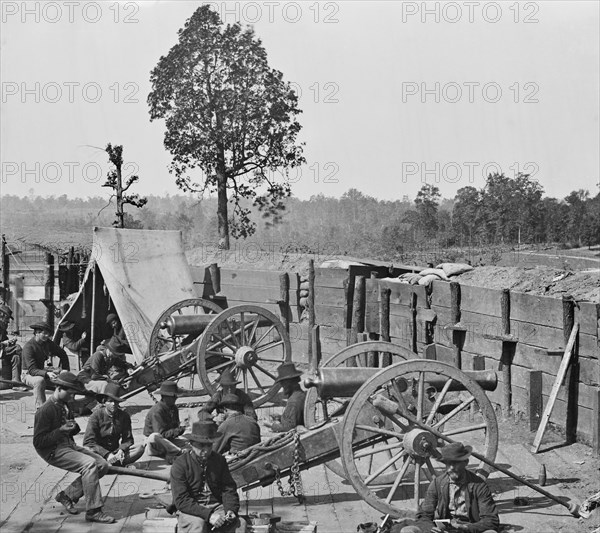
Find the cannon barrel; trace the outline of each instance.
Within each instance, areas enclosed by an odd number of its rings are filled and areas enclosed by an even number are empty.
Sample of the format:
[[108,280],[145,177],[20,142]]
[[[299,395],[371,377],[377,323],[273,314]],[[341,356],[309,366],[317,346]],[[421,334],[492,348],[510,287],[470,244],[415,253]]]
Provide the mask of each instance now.
[[[174,315],[169,317],[160,324],[161,328],[166,328],[171,336],[179,335],[200,334],[207,328],[211,321],[215,319],[216,314],[200,314],[198,315]],[[254,323],[258,320],[257,327],[268,327],[272,325],[271,321],[266,318],[259,317],[257,314],[247,313],[244,318],[245,329],[254,327]],[[234,329],[241,328],[241,323],[237,318],[239,317],[235,317],[230,320],[230,323]]]
[[[378,368],[362,367],[339,367],[331,368],[325,367],[318,370],[317,375],[306,378],[303,385],[307,388],[316,388],[321,398],[351,398],[364,383],[382,370]],[[465,375],[478,383],[484,390],[493,391],[497,385],[497,377],[496,372],[489,370],[481,371],[464,371]],[[441,375],[429,374],[426,378],[426,387],[433,387],[439,392],[449,378]],[[409,388],[409,381],[401,375],[395,380],[402,393]],[[461,391],[466,389],[461,383],[453,380],[448,391]]]

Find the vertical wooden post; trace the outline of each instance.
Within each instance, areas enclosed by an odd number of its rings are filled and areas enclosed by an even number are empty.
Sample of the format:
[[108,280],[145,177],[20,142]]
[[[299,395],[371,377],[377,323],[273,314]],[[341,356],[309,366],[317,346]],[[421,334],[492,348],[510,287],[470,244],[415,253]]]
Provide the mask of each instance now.
[[[379,360],[378,362],[377,352],[373,351],[369,351],[367,354],[367,358],[366,365],[370,367],[374,367],[379,366]],[[376,340],[376,332],[365,332],[364,337],[365,337],[364,341],[371,340]],[[377,279],[378,274],[377,271],[370,271],[370,279],[373,280]],[[366,286],[365,288],[365,314],[366,312]]]
[[211,282],[214,294],[218,294],[221,292],[220,277],[220,270],[217,263],[213,263],[209,265],[209,270],[211,277]]
[[54,257],[52,253],[47,253],[46,256],[45,285],[45,298],[47,302],[45,320],[47,324],[49,324],[53,331],[54,328],[54,288],[55,280],[54,261]]
[[542,385],[542,372],[539,370],[529,370],[529,380],[527,393],[528,397],[528,406],[529,427],[530,431],[537,431],[540,423],[543,412]]
[[90,356],[94,353],[95,349],[95,319],[96,297],[96,284],[97,280],[96,275],[96,267],[98,266],[94,262],[92,269],[91,275],[92,279],[92,290],[91,313],[90,336]]
[[595,387],[593,394],[592,417],[593,421],[592,434],[592,452],[595,457],[600,457],[600,387]]
[[[512,399],[512,378],[511,371],[512,357],[514,353],[514,346],[512,343],[502,342],[501,365],[502,365],[503,387],[502,407],[505,418],[510,416]],[[510,289],[503,289],[501,295],[501,309],[502,335],[510,335]]]
[[314,357],[315,349],[313,342],[312,332],[316,322],[315,311],[315,274],[314,259],[309,259],[309,272],[308,274],[309,290],[307,302],[308,312],[308,357],[310,362],[312,362]]
[[10,290],[9,281],[10,267],[8,246],[6,240],[4,233],[2,236],[2,288],[3,292],[2,296],[4,301],[6,305],[10,306]]
[[[425,323],[425,344],[429,345],[434,343],[434,331],[433,322],[428,319]],[[426,309],[431,309],[431,286],[429,287],[426,286],[425,295],[425,301],[423,307]]]
[[312,356],[310,361],[309,370],[312,373],[316,373],[320,363],[321,358],[320,339],[320,325],[314,325],[310,331],[312,347]]
[[280,312],[282,319],[283,323],[287,333],[289,334],[290,328],[289,324],[290,320],[289,313],[290,315],[290,308],[289,304],[290,300],[289,295],[289,290],[290,284],[288,272],[280,273],[279,279],[280,285],[280,293],[279,302]]
[[[460,284],[457,282],[450,282],[450,300],[451,322],[454,326],[459,323],[461,318],[460,311]],[[461,369],[462,367],[461,343],[463,336],[462,332],[456,330],[452,330],[453,347],[454,357],[454,364],[456,368]]]
[[411,313],[411,329],[410,336],[411,334],[410,344],[410,348],[414,353],[418,353],[417,340],[417,322],[416,318],[417,312],[417,294],[413,291],[410,296],[409,304],[409,308]]
[[70,247],[67,260],[67,269],[66,284],[66,288],[67,296],[75,291],[73,290],[74,280],[74,274],[75,272],[73,262],[74,264],[74,247]]
[[353,308],[351,332],[351,344],[356,344],[358,341],[358,333],[362,333],[364,329],[364,313],[365,291],[365,276],[355,276],[355,282],[353,304]]
[[[79,267],[78,273],[79,277],[79,286],[81,290],[82,298],[82,302],[81,319],[87,319],[86,294],[85,287],[83,283],[85,272],[83,264],[83,254],[79,254],[79,261],[78,259]],[[90,326],[93,327],[93,324]]]
[[[379,310],[380,314],[380,330],[381,340],[388,342],[390,342],[390,301],[391,289],[383,286],[380,290]],[[391,356],[389,353],[381,354],[382,359],[382,366],[385,367],[391,365]]]
[[[578,343],[576,338],[571,359],[564,382],[568,388],[567,391],[567,417],[565,426],[567,443],[574,443],[576,440],[576,435],[578,420],[578,405],[579,389],[578,385],[579,379]],[[574,325],[575,303],[571,296],[563,296],[563,333],[565,345],[566,347]]]

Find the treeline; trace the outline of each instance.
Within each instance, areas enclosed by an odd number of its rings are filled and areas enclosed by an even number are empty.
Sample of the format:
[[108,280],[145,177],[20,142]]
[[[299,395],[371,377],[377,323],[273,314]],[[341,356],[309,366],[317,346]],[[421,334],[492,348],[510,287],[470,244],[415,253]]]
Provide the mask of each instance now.
[[[261,216],[253,209],[257,227],[251,241],[261,246],[289,252],[344,254],[385,259],[396,259],[413,250],[500,246],[509,247],[519,242],[533,244],[553,243],[566,247],[595,245],[600,243],[600,193],[593,197],[586,190],[578,190],[561,199],[543,197],[542,185],[525,175],[509,178],[501,174],[489,175],[484,188],[465,187],[459,190],[453,199],[442,199],[437,186],[424,185],[413,202],[378,200],[352,188],[339,198],[316,195],[307,200],[287,198],[285,212],[277,222]],[[45,198],[8,196],[2,198],[2,231],[12,238],[20,238],[29,242],[91,242],[91,226],[110,226],[114,218],[114,205],[106,206],[105,198],[69,199],[65,196]],[[126,228],[177,229],[182,231],[188,248],[212,245],[217,242],[216,198],[200,199],[188,196],[176,195],[163,197],[149,196],[147,205],[140,209],[129,209],[126,215]]]

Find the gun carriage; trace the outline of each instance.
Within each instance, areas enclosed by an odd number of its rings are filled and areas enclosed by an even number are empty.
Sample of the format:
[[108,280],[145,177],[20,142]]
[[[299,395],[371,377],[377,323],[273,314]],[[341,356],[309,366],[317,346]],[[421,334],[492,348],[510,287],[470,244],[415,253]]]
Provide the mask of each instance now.
[[291,347],[288,332],[277,316],[264,308],[254,305],[239,305],[224,310],[212,301],[200,298],[185,299],[169,307],[158,318],[151,333],[146,359],[120,384],[127,390],[123,397],[128,398],[144,390],[153,391],[165,380],[197,375],[203,388],[202,393],[209,394],[216,392],[218,379],[222,371],[229,368],[241,382],[244,389],[253,399],[255,405],[259,406],[274,396],[279,388],[275,385],[276,369],[280,364],[291,359]]

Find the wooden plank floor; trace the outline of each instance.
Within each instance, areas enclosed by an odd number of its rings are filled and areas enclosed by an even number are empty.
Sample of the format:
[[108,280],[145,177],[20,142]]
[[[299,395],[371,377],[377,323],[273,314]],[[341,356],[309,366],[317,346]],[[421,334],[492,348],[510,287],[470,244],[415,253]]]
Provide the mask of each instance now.
[[[129,533],[141,531],[147,510],[160,505],[161,495],[142,500],[139,495],[164,488],[164,482],[127,476],[106,476],[101,480],[106,512],[116,517],[117,523],[110,525],[85,523],[83,501],[77,507],[83,512],[76,516],[68,515],[54,499],[56,492],[74,479],[74,475],[49,466],[35,453],[32,446],[33,404],[31,394],[0,390],[0,434],[1,438],[0,477],[0,528],[3,533],[78,533],[82,531],[100,531],[104,533]],[[317,521],[319,533],[351,533],[361,522],[381,522],[381,513],[365,504],[352,486],[323,465],[302,473],[305,501],[299,504],[295,497],[281,497],[274,485],[241,493],[241,513],[276,513],[284,520]],[[489,483],[497,501],[505,531],[568,532],[589,532],[592,524],[571,518],[563,507],[548,500],[532,490],[497,472],[491,475]],[[537,481],[540,460],[555,466],[548,468],[548,491],[558,496],[582,499],[589,495],[577,491],[578,469],[590,468],[593,462],[587,458],[587,465],[578,465],[576,459],[590,449],[579,444],[545,452],[533,458],[524,444],[505,444],[502,440],[496,461],[532,481]],[[124,404],[131,411],[136,440],[140,442],[144,418],[152,402],[148,394],[143,393]],[[167,472],[169,467],[163,461],[146,457],[139,464],[141,468]],[[513,501],[516,496],[529,498],[529,505],[523,508],[515,507]],[[80,426],[85,429],[87,418],[79,418]],[[184,398],[178,403],[193,402],[194,398]],[[163,493],[162,500],[168,500],[171,495]],[[188,410],[191,416],[195,416],[196,408]],[[76,439],[81,443],[82,433]]]

